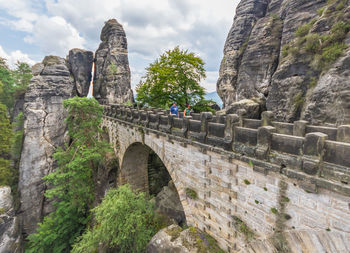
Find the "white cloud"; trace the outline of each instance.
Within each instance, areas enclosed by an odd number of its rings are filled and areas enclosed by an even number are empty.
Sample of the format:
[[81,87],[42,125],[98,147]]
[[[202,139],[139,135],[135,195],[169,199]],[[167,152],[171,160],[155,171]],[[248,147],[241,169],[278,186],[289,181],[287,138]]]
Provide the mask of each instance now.
[[67,23],[65,19],[57,16],[53,17],[40,16],[35,23],[33,29],[32,35],[25,37],[25,41],[29,43],[39,45],[42,50],[45,54],[56,54],[60,56],[65,56],[71,48],[83,48],[85,39],[80,36],[78,32],[71,24]]
[[220,2],[208,0],[86,0],[7,0],[0,0],[0,7],[10,15],[16,18],[9,22],[14,29],[28,32],[25,41],[39,46],[44,54],[57,54],[64,57],[70,48],[84,46],[88,49],[95,51],[99,43],[99,35],[105,21],[111,18],[116,18],[124,27],[128,41],[130,64],[132,71],[132,86],[136,85],[144,72],[144,68],[166,50],[178,45],[196,53],[207,63],[208,77],[205,83],[210,91],[217,81],[208,76],[218,75],[218,71],[222,54],[224,43],[233,19],[235,10],[239,0],[220,0]]
[[28,63],[29,65],[33,65],[36,63],[28,56],[29,55],[24,53],[19,50],[11,51],[13,52],[7,53],[5,52],[1,45],[0,46],[0,57],[4,58],[7,60],[7,64],[8,64],[10,68],[14,68],[17,62],[18,61]]

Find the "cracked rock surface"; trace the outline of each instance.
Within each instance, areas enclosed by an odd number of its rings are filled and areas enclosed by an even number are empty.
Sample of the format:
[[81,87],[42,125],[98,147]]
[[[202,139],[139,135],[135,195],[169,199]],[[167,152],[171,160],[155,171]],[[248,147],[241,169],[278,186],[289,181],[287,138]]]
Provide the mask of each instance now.
[[101,32],[101,42],[95,54],[96,61],[95,70],[94,93],[95,98],[101,102],[110,103],[117,103],[122,104],[128,102],[133,102],[133,93],[131,89],[130,78],[130,71],[128,59],[127,41],[123,26],[114,19],[110,19],[105,24]]
[[71,76],[65,59],[55,56],[46,56],[42,63],[40,69],[32,79],[25,96],[24,107],[24,114],[25,118],[24,127],[24,139],[19,170],[19,186],[21,207],[20,208],[20,216],[24,234],[34,233],[38,222],[51,210],[51,206],[45,198],[43,194],[46,188],[42,178],[55,168],[52,155],[56,147],[63,145],[66,131],[66,124],[63,122],[66,116],[66,112],[62,104],[63,100],[71,97],[74,91],[74,81]]
[[12,196],[11,195],[11,191],[10,187],[5,186],[0,188],[0,253],[20,253],[20,236],[18,223],[18,219],[15,215]]
[[[236,10],[236,15],[226,40],[224,48],[224,56],[221,63],[217,87],[217,91],[223,102],[225,109],[236,108],[236,103],[243,99],[258,100],[261,107],[274,112],[275,119],[279,121],[291,122],[302,119],[308,121],[312,124],[321,124],[328,123],[338,125],[350,123],[350,104],[348,88],[350,84],[349,73],[349,50],[340,57],[328,68],[322,69],[315,67],[315,60],[312,54],[301,50],[301,55],[292,58],[292,53],[286,53],[286,48],[296,51],[304,46],[295,44],[296,32],[299,27],[314,21],[309,31],[321,35],[328,35],[334,24],[340,21],[335,18],[342,11],[342,22],[350,22],[350,12],[349,1],[344,1],[345,5],[341,9],[338,5],[340,1],[312,0],[241,0]],[[350,33],[343,43],[349,47],[350,43]]]

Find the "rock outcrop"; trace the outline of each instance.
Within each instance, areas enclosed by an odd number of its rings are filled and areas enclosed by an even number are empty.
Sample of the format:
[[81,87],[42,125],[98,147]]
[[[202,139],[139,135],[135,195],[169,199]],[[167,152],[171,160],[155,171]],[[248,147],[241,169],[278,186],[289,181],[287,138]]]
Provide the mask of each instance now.
[[169,186],[164,186],[162,190],[157,195],[155,199],[155,201],[156,211],[175,221],[176,221],[177,224],[184,224],[186,223],[186,219],[185,214],[183,208],[173,181],[170,181],[168,185]]
[[10,187],[0,187],[0,253],[19,253],[21,248],[21,237],[19,229],[19,224],[18,219],[15,215],[14,205],[13,200],[11,195],[11,191]]
[[207,234],[196,228],[192,227],[184,229],[179,226],[175,225],[171,225],[163,229],[158,232],[151,240],[147,246],[146,253],[184,253],[201,252],[205,253],[216,252],[223,252],[218,246],[215,240]]
[[106,22],[102,30],[100,38],[102,42],[100,44],[98,49],[95,54],[96,61],[95,70],[94,91],[94,95],[96,99],[103,103],[117,103],[122,104],[128,102],[133,102],[133,95],[130,83],[130,71],[128,59],[127,42],[126,36],[123,28],[114,18]]
[[35,67],[36,70],[25,95],[24,110],[24,139],[19,170],[19,187],[21,207],[20,208],[20,215],[24,234],[34,233],[38,223],[51,209],[44,196],[46,186],[42,178],[50,173],[55,167],[52,155],[56,148],[63,145],[65,141],[66,125],[64,122],[66,116],[66,112],[62,104],[63,100],[72,97],[74,90],[74,81],[71,76],[66,60],[62,58],[54,56],[48,56],[44,58],[43,62]]
[[[217,90],[224,103],[225,108],[234,108],[236,102],[245,99],[259,99],[261,107],[274,112],[277,120],[290,122],[301,119],[307,120],[314,124],[326,123],[337,124],[349,124],[349,98],[346,90],[350,85],[347,57],[349,52],[336,53],[343,48],[350,45],[349,32],[350,16],[350,6],[349,1],[345,0],[328,1],[324,0],[301,0],[297,1],[283,0],[242,0],[237,8],[236,14],[233,25],[228,35],[224,49],[224,56],[221,64],[219,78],[217,84]],[[328,56],[339,59],[330,61],[326,64]],[[335,29],[337,33],[332,42]]]
[[68,56],[67,55],[68,62],[70,66],[70,70],[74,78],[77,95],[83,97],[83,96],[87,96],[91,79],[91,74],[92,64],[94,60],[94,57],[93,52],[80,49],[72,49],[71,51],[70,49]]

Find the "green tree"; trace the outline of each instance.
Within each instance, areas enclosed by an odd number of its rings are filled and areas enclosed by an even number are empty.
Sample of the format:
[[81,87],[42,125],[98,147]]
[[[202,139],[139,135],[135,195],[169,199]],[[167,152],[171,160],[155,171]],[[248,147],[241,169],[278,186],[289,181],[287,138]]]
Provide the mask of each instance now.
[[[9,187],[12,183],[13,175],[12,171],[10,167],[10,149],[11,145],[12,131],[10,121],[8,115],[6,106],[0,103],[0,186],[3,185],[9,185]],[[0,81],[0,96],[2,93],[2,84]]]
[[10,112],[12,107],[13,107],[14,101],[13,95],[14,91],[14,83],[15,83],[12,71],[8,67],[4,58],[0,58],[0,81],[3,85],[2,89],[3,91],[0,95],[0,103],[4,104]]
[[202,101],[203,104],[205,92],[204,88],[199,85],[200,81],[206,77],[203,60],[194,54],[189,52],[186,50],[182,50],[178,47],[176,47],[172,50],[167,51],[163,54],[153,63],[146,69],[146,75],[137,87],[137,101],[142,105],[148,105],[154,107],[168,108],[175,101],[181,108],[185,108],[186,104],[190,104],[194,107]]
[[59,147],[53,156],[59,167],[53,172],[44,178],[46,182],[50,185],[50,189],[46,191],[45,196],[54,200],[55,211],[46,216],[41,224],[40,223],[36,233],[29,236],[29,247],[26,252],[40,253],[49,252],[69,252],[70,248],[74,241],[84,230],[90,219],[90,211],[94,198],[94,177],[97,171],[98,166],[103,160],[106,154],[110,149],[108,143],[102,141],[97,138],[97,134],[101,131],[99,127],[103,109],[95,99],[75,97],[64,101],[64,107],[68,109],[67,125],[69,135],[72,141],[65,149]]
[[7,108],[10,115],[11,115],[12,111],[15,101],[19,96],[24,94],[27,88],[32,77],[31,67],[26,63],[21,62],[17,62],[15,70],[12,70],[8,67],[4,58],[0,58],[0,80],[3,85],[3,93],[0,97],[0,103],[4,104]]
[[72,252],[73,253],[97,252],[100,245],[115,252],[132,252],[136,253],[140,252],[144,252],[147,244],[153,236],[158,230],[157,219],[153,209],[153,205],[147,199],[144,193],[135,194],[127,184],[116,189],[110,189],[106,196],[100,205],[93,209],[95,216],[96,223],[94,227],[88,230],[80,237],[78,242],[74,246]]
[[29,84],[31,79],[32,79],[32,74],[31,67],[26,63],[21,62],[17,62],[16,67],[16,68],[13,72],[13,74],[15,82],[15,98],[25,93]]

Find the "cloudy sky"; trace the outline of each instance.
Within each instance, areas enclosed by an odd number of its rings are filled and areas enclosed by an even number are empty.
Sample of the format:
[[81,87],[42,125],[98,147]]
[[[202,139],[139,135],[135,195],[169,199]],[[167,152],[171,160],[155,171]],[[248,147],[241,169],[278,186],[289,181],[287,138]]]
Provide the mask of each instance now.
[[70,48],[82,48],[95,51],[100,41],[99,36],[105,21],[111,18],[115,18],[123,25],[128,40],[129,58],[132,77],[132,87],[136,85],[145,72],[145,68],[167,49],[173,48],[177,45],[184,49],[189,49],[204,59],[206,63],[207,77],[202,84],[209,92],[215,89],[225,39],[232,24],[236,6],[240,0],[99,0],[0,0],[0,56],[6,58],[11,66],[18,60],[33,64],[42,60],[45,55],[57,55],[65,58]]

